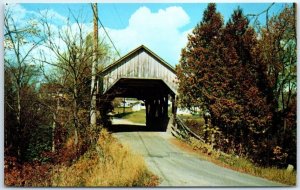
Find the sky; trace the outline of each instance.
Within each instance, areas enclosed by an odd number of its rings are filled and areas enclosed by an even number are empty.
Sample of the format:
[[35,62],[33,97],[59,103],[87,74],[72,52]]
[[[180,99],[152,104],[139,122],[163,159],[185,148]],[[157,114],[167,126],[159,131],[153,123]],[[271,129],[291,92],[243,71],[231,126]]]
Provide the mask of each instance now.
[[[207,3],[116,3],[98,3],[98,7],[99,17],[116,47],[122,56],[137,47],[143,44],[153,51],[163,59],[173,66],[179,63],[181,49],[185,47],[187,42],[187,36],[192,30],[202,19],[203,12],[207,6]],[[20,4],[10,4],[6,7],[12,8],[15,19],[20,23],[26,23],[26,19],[37,17],[40,12],[48,11],[52,16],[50,20],[51,24],[59,30],[64,27],[66,21],[70,18],[69,21],[74,22],[70,15],[70,11],[76,16],[80,16],[82,24],[87,32],[92,32],[93,28],[93,18],[91,4],[75,3],[71,4],[61,3],[52,4],[42,3],[35,4],[31,3],[22,3]],[[258,14],[268,7],[271,3],[217,3],[217,9],[223,16],[225,22],[227,22],[234,9],[238,7],[242,8],[245,15],[250,14]],[[270,10],[270,15],[279,13],[284,7],[285,3],[276,3]],[[110,43],[102,28],[99,29],[100,36],[100,40],[103,39]],[[265,16],[260,16],[259,21],[265,25]]]

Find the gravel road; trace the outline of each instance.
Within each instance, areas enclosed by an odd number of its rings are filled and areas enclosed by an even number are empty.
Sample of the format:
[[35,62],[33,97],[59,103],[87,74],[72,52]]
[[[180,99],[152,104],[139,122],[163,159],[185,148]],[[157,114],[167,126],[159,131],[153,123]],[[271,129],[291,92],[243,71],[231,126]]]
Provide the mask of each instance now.
[[186,152],[170,142],[170,138],[175,138],[168,133],[164,132],[149,132],[120,132],[112,133],[124,144],[128,144],[134,152],[138,153],[144,156],[146,162],[150,170],[161,178],[161,182],[160,186],[220,186],[227,187],[242,186],[246,187],[253,186],[258,186],[262,187],[271,186],[283,186],[283,185],[264,179],[241,173],[221,167],[200,158],[194,154]]

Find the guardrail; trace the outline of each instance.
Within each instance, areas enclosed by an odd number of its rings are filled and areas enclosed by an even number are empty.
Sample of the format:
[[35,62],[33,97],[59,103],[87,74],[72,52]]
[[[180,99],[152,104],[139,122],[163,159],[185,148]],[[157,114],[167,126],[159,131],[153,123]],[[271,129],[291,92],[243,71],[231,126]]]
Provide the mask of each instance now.
[[199,136],[189,129],[184,122],[180,117],[176,116],[174,122],[173,132],[172,134],[176,136],[178,136],[185,139],[189,137],[193,137],[203,142],[204,143],[205,143],[204,139]]

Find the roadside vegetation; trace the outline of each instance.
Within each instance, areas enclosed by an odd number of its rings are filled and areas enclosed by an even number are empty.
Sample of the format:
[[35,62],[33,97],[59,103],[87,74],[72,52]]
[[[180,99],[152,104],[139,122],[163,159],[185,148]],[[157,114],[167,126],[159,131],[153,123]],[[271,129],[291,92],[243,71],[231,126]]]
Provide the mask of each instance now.
[[[188,43],[182,50],[180,63],[176,68],[179,81],[179,107],[187,108],[191,111],[200,109],[207,118],[206,124],[201,120],[202,115],[197,118],[185,118],[187,125],[196,133],[203,138],[205,142],[217,150],[242,157],[261,167],[276,167],[285,170],[288,166],[296,171],[296,151],[297,133],[296,112],[297,92],[296,67],[297,63],[296,12],[296,4],[287,4],[276,14],[268,16],[268,10],[275,4],[270,4],[262,14],[244,14],[242,9],[238,8],[234,11],[228,21],[224,21],[223,16],[218,12],[216,4],[210,2],[204,12],[203,17],[188,37]],[[255,22],[261,16],[266,16],[266,23]],[[275,175],[281,176],[283,172],[278,171]],[[292,177],[290,184],[294,184]]]
[[[181,139],[180,138],[181,142],[173,142],[183,149],[196,153],[195,152],[203,158],[216,164],[233,170],[264,178],[284,184],[291,185],[296,185],[296,172],[294,169],[290,171],[285,168],[279,168],[275,166],[263,166],[255,163],[250,157],[240,156],[232,151],[226,153],[222,152],[222,147],[218,148],[219,142],[217,142],[220,136],[220,129],[216,127],[210,126],[205,123],[204,118],[200,115],[179,115],[179,117],[183,119],[185,123],[192,131],[203,139],[206,142],[204,143],[192,137],[185,139]],[[280,149],[277,148],[275,153],[280,154]],[[276,158],[273,158],[273,160],[280,159],[280,155]]]
[[53,170],[54,175],[53,178],[52,186],[73,186],[77,187],[86,186],[92,187],[93,186],[106,186],[129,187],[133,186],[137,187],[154,186],[158,185],[159,179],[148,170],[142,157],[131,153],[129,148],[122,145],[105,130],[103,130],[97,143],[94,147],[89,150],[70,166],[56,166]]
[[204,119],[201,114],[184,114],[180,115],[177,115],[186,122],[197,122],[197,123],[199,126],[203,126],[205,123]]
[[[47,157],[53,161],[44,163],[38,162],[31,163],[17,164],[14,160],[6,159],[5,166],[5,185],[11,186],[48,187],[46,186],[59,187],[74,187],[99,186],[136,187],[154,186],[158,185],[159,181],[158,177],[151,173],[147,168],[143,159],[140,155],[133,154],[128,147],[125,147],[121,144],[110,134],[106,130],[102,130],[96,144],[88,149],[84,154],[77,159],[73,157],[76,155],[72,150],[75,145],[73,138],[69,138],[64,148],[64,152],[59,155],[59,158],[53,155]],[[60,159],[60,161],[53,164],[56,159]]]
[[90,120],[91,100],[91,91],[92,65],[95,54],[99,62],[103,63],[96,68],[98,73],[108,63],[113,61],[114,55],[106,43],[102,42],[95,46],[92,38],[93,33],[85,29],[81,22],[85,19],[70,11],[69,16],[63,26],[54,27],[51,21],[51,15],[46,11],[37,16],[28,19],[28,24],[14,19],[15,12],[14,5],[6,5],[4,19],[4,71],[5,75],[4,126],[4,182],[6,186],[28,187],[75,186],[152,186],[158,185],[158,179],[148,171],[144,162],[140,156],[131,153],[129,149],[123,146],[103,129],[109,123],[107,113],[112,111],[112,103],[108,101],[101,102],[100,113],[97,113],[97,125],[91,124]]
[[243,157],[240,157],[234,154],[227,154],[217,150],[213,149],[211,145],[202,142],[192,137],[190,139],[186,140],[181,139],[180,141],[178,140],[173,141],[177,146],[187,151],[198,154],[202,158],[218,165],[224,167],[237,171],[260,177],[274,181],[284,184],[294,186],[296,185],[296,171],[289,171],[285,169],[281,169],[274,167],[264,167],[256,165],[248,159]]
[[123,108],[114,108],[114,112],[118,113],[117,114],[113,116],[115,117],[125,119],[126,119],[134,123],[142,123],[142,124],[146,123],[146,115],[145,110],[134,111],[133,112],[131,108],[126,108],[125,112],[123,112]]
[[[110,124],[108,113],[112,112],[114,106],[110,99],[100,99],[97,115],[97,124],[91,124],[92,92],[98,91],[91,79],[116,58],[109,45],[104,42],[93,42],[93,33],[85,28],[82,23],[85,19],[71,12],[63,25],[53,26],[51,10],[28,16],[27,22],[14,19],[15,11],[13,5],[9,5],[5,7],[4,18],[4,181],[6,186],[32,186],[36,187],[55,186],[156,186],[159,181],[146,167],[141,157],[130,152],[103,129]],[[296,4],[289,4],[276,15],[268,17],[268,11],[255,15],[244,15],[240,7],[235,11],[228,22],[224,23],[223,17],[217,10],[215,4],[209,4],[204,13],[203,18],[188,37],[187,46],[183,48],[180,62],[176,69],[179,82],[179,105],[192,110],[198,108],[211,115],[209,123],[205,123],[200,115],[185,119],[190,128],[205,140],[205,145],[193,139],[187,139],[191,147],[227,167],[287,184],[296,185],[296,138],[297,134],[296,111],[297,94],[296,81],[297,46],[296,31]],[[119,107],[118,116],[136,123],[145,123],[145,110],[134,112],[129,108],[125,108],[125,114]],[[256,21],[261,14],[267,17],[265,25],[250,22],[249,17]],[[95,60],[102,64],[92,71],[92,64]],[[286,169],[290,164],[294,167],[290,173]]]
[[123,107],[119,107],[115,106],[113,110],[114,114],[116,114],[116,116],[122,116],[122,114],[130,113],[133,112],[131,107],[125,107],[125,110]]

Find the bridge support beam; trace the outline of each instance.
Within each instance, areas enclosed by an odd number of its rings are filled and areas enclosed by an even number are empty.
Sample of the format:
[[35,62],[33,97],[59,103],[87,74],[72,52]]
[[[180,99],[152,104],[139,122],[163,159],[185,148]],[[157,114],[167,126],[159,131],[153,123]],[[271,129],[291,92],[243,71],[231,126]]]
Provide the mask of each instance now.
[[153,99],[148,99],[145,101],[146,111],[146,124],[150,131],[151,130],[155,130],[162,131],[166,130],[169,118],[168,117],[168,96],[166,96],[162,97]]
[[168,95],[164,97],[163,100],[163,111],[164,117],[167,117],[168,115]]

